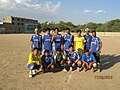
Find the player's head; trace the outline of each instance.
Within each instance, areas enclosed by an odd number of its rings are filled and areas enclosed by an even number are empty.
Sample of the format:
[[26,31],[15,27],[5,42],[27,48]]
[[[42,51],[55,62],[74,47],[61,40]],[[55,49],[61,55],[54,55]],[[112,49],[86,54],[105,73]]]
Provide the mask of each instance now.
[[59,55],[60,55],[61,51],[61,49],[59,48],[56,49],[56,54]]
[[88,57],[90,54],[90,53],[88,49],[85,49],[85,53]]
[[55,33],[58,33],[59,31],[58,27],[57,29],[56,27],[54,30]]
[[35,28],[34,32],[36,33],[34,34],[39,34],[39,29],[37,28]]
[[96,37],[96,31],[94,29],[92,32],[92,36],[95,37]]
[[76,32],[78,37],[79,36],[81,35],[81,30],[77,30]]
[[66,33],[69,34],[70,34],[70,28],[66,28]]
[[49,55],[49,51],[47,50],[46,51],[45,49],[44,54],[47,58]]
[[50,34],[50,28],[46,28],[45,30],[47,34]]
[[67,54],[67,51],[65,50],[64,49],[63,53],[66,57]]
[[69,51],[72,52],[74,51],[74,46],[72,45],[69,46]]
[[33,52],[35,56],[38,54],[38,49],[39,48],[35,47]]
[[85,31],[87,35],[90,33],[90,29],[88,28],[86,28]]

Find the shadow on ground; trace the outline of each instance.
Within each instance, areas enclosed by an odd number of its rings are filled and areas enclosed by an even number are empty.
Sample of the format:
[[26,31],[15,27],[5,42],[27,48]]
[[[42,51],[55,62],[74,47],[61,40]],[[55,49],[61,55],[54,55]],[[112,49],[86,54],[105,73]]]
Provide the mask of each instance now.
[[101,70],[105,70],[110,68],[115,65],[115,64],[120,62],[120,55],[112,54],[114,55],[101,55]]

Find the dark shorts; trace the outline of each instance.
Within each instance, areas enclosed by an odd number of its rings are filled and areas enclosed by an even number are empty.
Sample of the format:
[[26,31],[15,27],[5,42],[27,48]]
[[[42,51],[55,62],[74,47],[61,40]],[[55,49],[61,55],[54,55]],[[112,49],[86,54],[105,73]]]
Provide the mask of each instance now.
[[100,54],[95,52],[91,53],[93,54],[96,60],[96,63],[100,63]]

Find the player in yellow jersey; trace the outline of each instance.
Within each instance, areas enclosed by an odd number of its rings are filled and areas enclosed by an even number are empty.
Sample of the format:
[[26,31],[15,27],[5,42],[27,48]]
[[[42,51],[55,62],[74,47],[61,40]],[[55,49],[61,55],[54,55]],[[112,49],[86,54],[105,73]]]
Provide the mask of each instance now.
[[30,53],[28,63],[27,61],[27,66],[30,70],[29,75],[30,78],[37,73],[42,70],[42,63],[40,55],[38,53],[38,48],[34,48],[34,51]]
[[74,39],[74,48],[77,53],[78,51],[78,54],[80,55],[80,59],[82,55],[83,54],[86,40],[85,39],[81,34],[81,30],[77,30],[77,35]]

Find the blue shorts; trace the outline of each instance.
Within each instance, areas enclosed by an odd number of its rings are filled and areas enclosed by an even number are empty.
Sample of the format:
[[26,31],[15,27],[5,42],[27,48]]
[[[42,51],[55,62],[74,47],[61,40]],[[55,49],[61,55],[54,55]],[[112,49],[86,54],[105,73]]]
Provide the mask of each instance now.
[[30,63],[32,64],[28,64],[28,68],[31,69],[32,66],[33,68],[34,69],[40,69],[40,65],[34,64],[36,63]]

